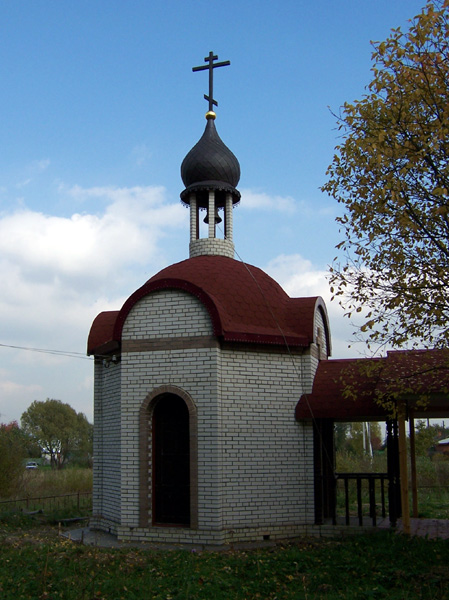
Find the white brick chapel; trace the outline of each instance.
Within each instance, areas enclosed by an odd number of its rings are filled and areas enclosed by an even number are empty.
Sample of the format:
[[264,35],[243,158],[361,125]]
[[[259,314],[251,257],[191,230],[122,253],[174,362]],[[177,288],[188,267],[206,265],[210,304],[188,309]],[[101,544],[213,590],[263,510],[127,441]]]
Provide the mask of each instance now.
[[[241,172],[237,159],[217,135],[211,88],[204,135],[183,160],[180,173],[185,187],[180,199],[190,210],[190,257],[157,273],[129,297],[120,310],[100,313],[91,326],[87,352],[95,357],[94,420],[94,478],[92,527],[111,532],[120,539],[220,545],[234,541],[284,538],[306,534],[314,523],[314,476],[313,431],[311,422],[295,420],[295,408],[302,394],[311,392],[317,364],[330,355],[330,333],[325,305],[321,298],[290,298],[278,284],[262,270],[234,259],[233,210],[241,199],[237,187]],[[200,220],[206,215],[207,233],[201,237]],[[212,53],[208,56],[210,74],[216,65]]]

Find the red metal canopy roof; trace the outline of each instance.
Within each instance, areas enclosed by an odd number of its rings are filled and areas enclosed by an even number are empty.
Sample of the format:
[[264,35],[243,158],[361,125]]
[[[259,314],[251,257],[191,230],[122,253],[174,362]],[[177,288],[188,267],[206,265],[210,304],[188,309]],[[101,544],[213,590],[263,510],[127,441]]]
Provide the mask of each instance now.
[[449,414],[449,350],[414,350],[388,352],[386,358],[331,360],[320,362],[315,377],[311,394],[303,394],[297,404],[295,414],[297,420],[327,418],[341,421],[378,420],[387,418],[388,411],[379,404],[380,399],[404,400],[417,418],[438,417]]

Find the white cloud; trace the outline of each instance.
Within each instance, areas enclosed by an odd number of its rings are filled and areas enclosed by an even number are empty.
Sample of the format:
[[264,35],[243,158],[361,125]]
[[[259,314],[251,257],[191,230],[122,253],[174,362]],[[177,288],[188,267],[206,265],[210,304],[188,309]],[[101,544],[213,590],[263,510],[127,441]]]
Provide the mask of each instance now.
[[298,205],[294,198],[287,196],[286,197],[280,196],[271,196],[263,192],[258,192],[246,189],[241,190],[242,201],[241,204],[242,208],[250,209],[269,210],[273,210],[281,212],[292,213],[296,212]]
[[16,184],[16,188],[19,189],[23,188],[27,186],[31,183],[32,179],[30,178],[28,178],[24,180],[19,182]]
[[119,308],[134,282],[136,267],[140,272],[143,265],[158,265],[163,255],[159,248],[159,242],[169,229],[184,225],[188,215],[180,204],[172,205],[166,202],[163,188],[89,188],[73,187],[67,192],[75,196],[100,197],[109,202],[101,214],[75,214],[68,218],[47,215],[29,210],[22,210],[0,218],[0,275],[2,283],[0,298],[0,318],[3,324],[2,335],[13,341],[15,336],[30,338],[45,330],[50,341],[58,334],[78,331],[87,318],[91,320],[97,312],[108,309],[113,299],[119,304],[109,308]]
[[0,218],[0,251],[3,266],[9,263],[9,270],[18,271],[19,276],[38,280],[53,285],[57,280],[82,279],[92,284],[92,279],[99,281],[108,280],[118,272],[123,272],[125,266],[131,263],[145,264],[154,259],[158,251],[158,243],[167,229],[180,226],[187,221],[187,213],[180,204],[170,204],[166,202],[163,188],[130,188],[97,187],[85,189],[76,185],[65,192],[76,198],[99,198],[106,201],[106,207],[102,214],[74,214],[69,218],[47,215],[29,210],[22,210]]
[[8,366],[0,372],[0,422],[7,422],[13,420],[19,421],[22,414],[34,400],[43,401],[47,398],[59,399],[70,404],[78,412],[83,412],[92,422],[93,414],[93,361],[47,355],[24,351],[1,348],[3,361]]
[[[352,336],[356,323],[355,319],[350,320],[344,316],[344,311],[336,300],[332,301],[328,281],[328,272],[315,268],[311,262],[300,255],[281,255],[270,261],[264,270],[278,282],[291,297],[298,297],[321,296],[325,301],[330,323],[332,346],[332,357],[337,358],[358,357],[365,349],[363,345],[355,344]],[[358,315],[360,325],[363,319],[363,315]]]
[[141,167],[151,159],[152,153],[144,142],[135,146],[132,150],[132,158],[136,165],[136,166]]
[[300,254],[290,255],[286,255],[282,254],[270,261],[266,268],[266,272],[270,274],[274,279],[280,283],[288,294],[293,297],[319,295],[326,297],[328,296],[326,275],[328,274],[324,271],[314,269],[310,260],[303,258]]
[[51,162],[49,159],[40,159],[42,160],[37,160],[32,163],[32,166],[34,170],[41,172],[45,170],[50,166]]
[[27,176],[22,180],[15,184],[16,189],[21,189],[26,187],[38,176],[42,173],[47,170],[51,163],[50,159],[40,159],[33,161],[25,167],[24,171]]
[[[188,231],[188,212],[179,203],[171,204],[167,201],[165,189],[156,187],[95,187],[89,188],[60,186],[60,193],[100,209],[95,213],[74,214],[69,217],[49,215],[27,209],[0,215],[0,300],[1,344],[85,353],[90,325],[98,312],[119,309],[129,294],[145,281],[144,271],[156,272],[166,264],[165,254],[161,249],[161,240],[175,230],[183,227]],[[4,371],[0,375],[0,413],[10,420],[17,419],[33,400],[54,397],[69,403],[92,418],[92,361],[5,348],[1,348]]]
[[32,384],[26,385],[10,380],[6,371],[3,368],[0,372],[0,422],[9,422],[13,420],[19,421],[21,415],[28,407],[35,397],[42,394],[42,388],[37,384]]

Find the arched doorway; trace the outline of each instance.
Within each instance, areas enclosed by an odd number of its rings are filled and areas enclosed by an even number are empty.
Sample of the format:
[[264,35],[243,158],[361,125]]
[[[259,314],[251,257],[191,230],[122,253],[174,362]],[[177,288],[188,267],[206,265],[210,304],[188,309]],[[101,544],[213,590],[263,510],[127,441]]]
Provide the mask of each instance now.
[[183,399],[174,394],[164,394],[157,400],[153,412],[153,524],[190,526],[190,447],[189,410]]

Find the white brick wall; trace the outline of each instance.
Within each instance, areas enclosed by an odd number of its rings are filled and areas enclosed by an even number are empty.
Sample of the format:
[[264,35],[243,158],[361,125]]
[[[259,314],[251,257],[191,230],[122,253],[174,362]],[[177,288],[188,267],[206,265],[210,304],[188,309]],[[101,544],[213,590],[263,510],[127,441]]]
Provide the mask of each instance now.
[[311,432],[295,421],[294,412],[296,404],[302,392],[301,375],[305,357],[244,351],[240,352],[224,350],[222,354],[222,366],[223,470],[224,526],[228,529],[253,526],[265,527],[309,522],[313,512],[313,475],[307,455],[312,443]]
[[190,242],[189,249],[189,256],[192,258],[203,255],[226,256],[230,258],[234,258],[235,251],[233,242],[227,239],[211,238],[202,238]]
[[199,300],[183,291],[175,290],[167,291],[163,290],[154,292],[145,297],[132,308],[123,327],[122,340],[162,339],[174,337],[179,338],[212,334],[212,327],[206,310]]
[[121,470],[120,443],[121,436],[120,423],[120,376],[121,370],[120,365],[109,361],[103,362],[97,358],[95,366],[94,439],[94,461],[93,472],[94,476],[93,489],[93,519],[102,518],[115,523],[120,523],[120,474]]

